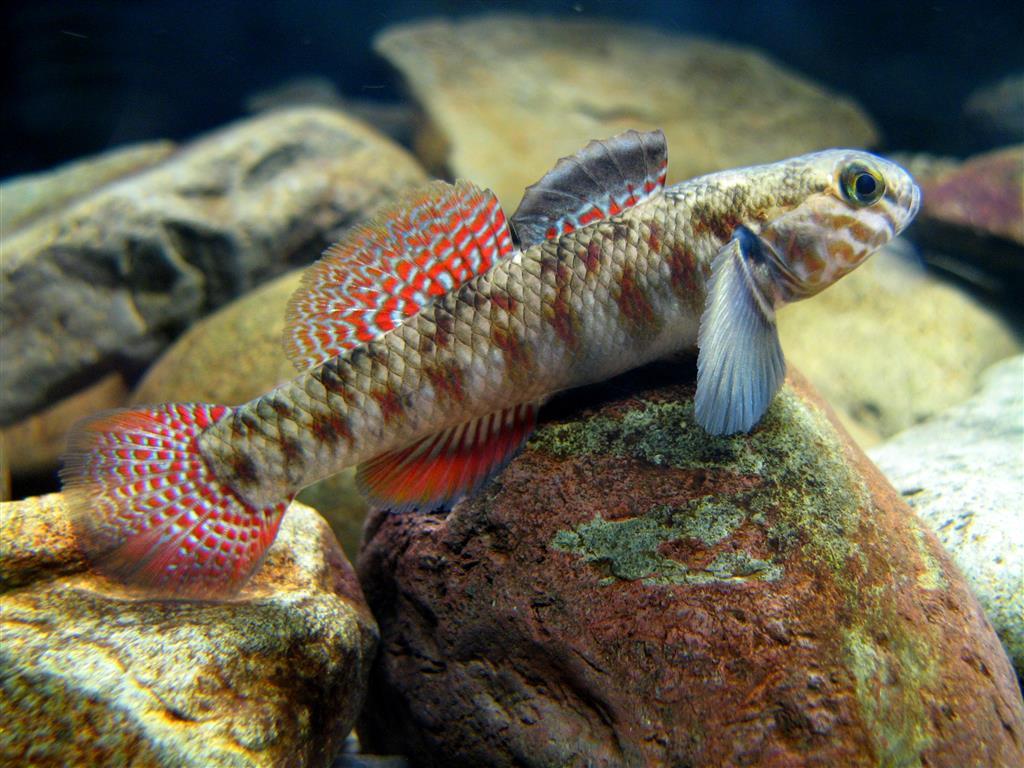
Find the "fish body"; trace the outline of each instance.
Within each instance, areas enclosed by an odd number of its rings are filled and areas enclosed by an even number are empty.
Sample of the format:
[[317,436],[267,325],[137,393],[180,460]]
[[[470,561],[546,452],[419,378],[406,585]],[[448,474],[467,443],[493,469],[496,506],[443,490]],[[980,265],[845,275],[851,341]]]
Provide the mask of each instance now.
[[101,565],[128,581],[174,594],[220,596],[236,591],[258,564],[296,490],[354,464],[360,484],[373,503],[397,509],[428,508],[469,494],[500,469],[529,437],[539,406],[556,392],[601,380],[661,357],[700,346],[696,416],[713,433],[747,431],[759,420],[785,375],[773,315],[783,304],[813,295],[849,271],[905,227],[918,208],[919,193],[906,171],[878,157],[851,150],[829,150],[778,163],[712,174],[663,189],[666,160],[663,135],[630,133],[592,144],[529,188],[512,221],[519,247],[493,196],[466,183],[436,184],[400,201],[330,251],[311,271],[289,306],[288,351],[305,372],[269,393],[239,407],[179,405],[105,417],[84,426],[73,439],[65,475],[82,537]]

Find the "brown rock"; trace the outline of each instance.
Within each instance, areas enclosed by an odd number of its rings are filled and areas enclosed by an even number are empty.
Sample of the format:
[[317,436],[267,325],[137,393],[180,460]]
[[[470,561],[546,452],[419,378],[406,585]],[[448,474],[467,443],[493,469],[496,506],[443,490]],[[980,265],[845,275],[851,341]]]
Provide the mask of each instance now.
[[39,219],[2,240],[0,321],[5,331],[0,357],[5,383],[0,395],[0,425],[16,421],[115,369],[134,373],[150,362],[176,335],[195,320],[269,278],[314,260],[341,229],[400,191],[423,180],[423,171],[405,151],[364,125],[333,110],[308,108],[276,111],[232,125],[196,141],[156,167],[104,187],[64,209]]
[[925,258],[990,292],[1004,293],[1015,302],[1024,281],[1024,145],[1018,145],[976,156],[952,167],[941,168],[921,178],[922,208],[909,234],[925,248]]
[[644,370],[588,395],[591,408],[554,407],[526,449],[492,485],[448,514],[372,515],[358,569],[381,629],[383,653],[375,667],[359,734],[371,749],[414,755],[419,766],[633,765],[912,766],[1019,765],[1024,758],[1024,707],[1013,671],[988,622],[946,554],[798,376],[791,380],[752,435],[711,439],[692,420],[692,384],[671,382],[673,368]]
[[293,504],[261,569],[236,601],[218,603],[137,599],[127,590],[90,572],[73,539],[60,494],[0,505],[0,633],[0,765],[139,765],[326,766],[339,750],[361,705],[377,633],[352,570],[325,524],[311,509]]
[[869,118],[852,102],[826,90],[751,49],[603,21],[494,15],[470,19],[419,21],[392,27],[377,37],[374,47],[400,70],[431,121],[419,146],[428,148],[428,162],[444,154],[451,173],[493,189],[510,212],[517,205],[526,186],[538,180],[559,156],[570,155],[592,139],[607,137],[627,129],[664,129],[670,149],[669,182],[723,168],[773,160],[829,146],[870,146],[878,136]]
[[58,466],[59,458],[65,447],[67,432],[78,420],[104,410],[118,407],[124,403],[128,393],[123,377],[118,373],[111,373],[94,384],[17,423],[0,431],[0,439],[6,448],[11,471],[15,476],[51,472]]

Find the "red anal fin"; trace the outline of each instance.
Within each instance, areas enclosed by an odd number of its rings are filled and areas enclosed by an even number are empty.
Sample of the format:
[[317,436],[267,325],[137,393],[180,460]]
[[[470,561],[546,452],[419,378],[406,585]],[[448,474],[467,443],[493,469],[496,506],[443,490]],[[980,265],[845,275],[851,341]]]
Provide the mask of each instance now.
[[435,296],[446,293],[482,273],[513,250],[511,234],[504,214],[494,194],[463,180],[453,185],[438,181],[404,196],[377,214],[369,223],[353,227],[342,240],[328,249],[317,263],[310,267],[288,305],[285,338],[287,354],[300,370],[311,367],[362,343],[375,339],[418,311]]
[[473,492],[507,465],[527,440],[536,423],[538,404],[524,404],[495,412],[426,437],[408,447],[379,456],[359,466],[356,477],[359,487],[373,505],[395,511],[406,511],[412,509],[428,510],[439,505],[448,505]]
[[563,158],[539,181],[526,189],[523,199],[510,221],[520,246],[524,249],[546,239],[552,239],[622,212],[657,194],[664,188],[667,168],[667,147],[665,137],[661,130],[645,133],[630,130],[607,140],[593,141],[574,155]]

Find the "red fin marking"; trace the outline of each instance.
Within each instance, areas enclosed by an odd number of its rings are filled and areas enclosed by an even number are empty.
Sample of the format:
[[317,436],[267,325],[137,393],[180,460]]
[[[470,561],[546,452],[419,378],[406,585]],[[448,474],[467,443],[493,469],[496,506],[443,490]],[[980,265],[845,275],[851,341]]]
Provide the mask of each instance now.
[[356,477],[360,488],[373,505],[395,511],[415,509],[427,510],[443,504],[448,505],[473,492],[501,470],[516,454],[530,435],[536,422],[538,404],[524,404],[495,412],[426,437],[408,447],[382,455],[359,466]]
[[264,508],[252,507],[216,478],[197,449],[196,438],[206,427],[228,414],[231,408],[198,404],[172,404],[145,410],[111,412],[83,422],[72,433],[61,473],[76,533],[89,558],[103,571],[130,584],[158,593],[181,597],[224,598],[237,592],[260,563],[275,535],[289,500]]
[[288,356],[303,370],[394,328],[436,296],[448,292],[489,269],[496,260],[514,250],[507,222],[494,194],[462,180],[453,186],[437,181],[380,212],[370,223],[355,227],[306,272],[302,284],[290,300],[287,313],[286,345]]
[[572,156],[563,158],[539,181],[525,190],[524,196],[511,221],[522,248],[527,248],[545,239],[552,239],[619,213],[642,202],[660,192],[664,187],[667,168],[667,151],[664,134],[660,131],[645,133],[628,131],[606,140],[592,142]]

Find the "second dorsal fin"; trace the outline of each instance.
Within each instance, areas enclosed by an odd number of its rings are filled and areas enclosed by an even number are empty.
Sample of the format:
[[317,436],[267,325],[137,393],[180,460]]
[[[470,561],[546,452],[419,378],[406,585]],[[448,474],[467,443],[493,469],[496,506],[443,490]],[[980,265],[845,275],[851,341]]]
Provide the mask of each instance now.
[[340,242],[328,249],[319,261],[309,268],[288,304],[285,337],[287,355],[302,370],[395,328],[405,318],[417,313],[432,297],[448,292],[489,269],[493,263],[514,250],[507,222],[494,194],[463,180],[453,185],[438,181],[405,196],[377,214],[369,223],[353,227]]
[[592,141],[574,155],[562,158],[541,180],[526,189],[522,201],[510,220],[520,246],[524,249],[544,240],[553,238],[621,212],[652,196],[664,187],[667,167],[667,147],[664,133],[660,130],[643,133],[631,130],[608,139]]

